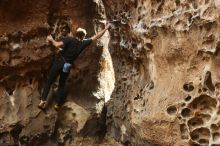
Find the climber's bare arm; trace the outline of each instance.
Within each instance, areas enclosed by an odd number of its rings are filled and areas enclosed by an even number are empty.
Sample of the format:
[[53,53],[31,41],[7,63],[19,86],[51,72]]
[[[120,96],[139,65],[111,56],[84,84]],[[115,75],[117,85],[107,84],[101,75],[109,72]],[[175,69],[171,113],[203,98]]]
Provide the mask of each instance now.
[[105,32],[109,29],[111,25],[109,24],[106,25],[108,26],[104,27],[106,28],[101,31],[97,33],[97,34],[90,38],[91,40],[92,38],[92,41],[96,40],[103,36]]
[[52,43],[52,45],[56,47],[57,48],[62,48],[64,44],[62,41],[58,41],[54,40],[52,36],[50,35],[48,36],[47,37],[47,42]]

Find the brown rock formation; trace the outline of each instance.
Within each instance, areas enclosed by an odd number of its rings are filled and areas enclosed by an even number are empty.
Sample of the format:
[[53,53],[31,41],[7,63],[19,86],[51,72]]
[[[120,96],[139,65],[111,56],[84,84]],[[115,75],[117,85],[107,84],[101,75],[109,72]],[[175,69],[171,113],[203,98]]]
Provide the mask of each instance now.
[[[220,42],[219,31],[219,0],[196,0],[192,1],[186,0],[126,0],[80,0],[44,0],[40,1],[14,0],[1,0],[0,5],[0,88],[0,145],[28,145],[45,146],[58,144],[67,146],[76,145],[121,145],[113,140],[114,139],[124,145],[145,146],[157,145],[164,146],[216,146],[220,144],[219,111],[219,91],[220,87],[219,62],[219,48]],[[54,54],[53,49],[45,44],[45,37],[50,31],[54,32],[59,39],[59,29],[63,22],[67,21],[70,17],[73,21],[73,30],[79,26],[85,27],[90,35],[104,27],[103,23],[107,20],[114,21],[114,26],[103,38],[81,54],[80,58],[76,61],[69,80],[69,90],[67,101],[64,106],[58,113],[51,109],[44,113],[36,107],[48,68]]]
[[218,111],[219,107],[218,93],[219,71],[219,9],[215,6],[220,1],[204,0],[193,1],[181,0],[173,0],[169,1],[161,0],[145,0],[119,1],[105,0],[106,12],[109,19],[114,19],[118,21],[117,25],[111,33],[111,41],[110,46],[114,67],[116,79],[115,89],[108,107],[107,113],[108,135],[114,137],[126,145],[159,145],[163,146],[210,145],[219,145],[219,129],[218,125],[219,119]]
[[[67,101],[59,112],[55,112],[53,108],[47,110],[47,114],[41,111],[36,107],[40,99],[36,98],[40,95],[47,73],[51,61],[56,53],[52,47],[46,45],[45,39],[49,32],[53,32],[58,39],[60,27],[70,19],[73,21],[73,30],[80,26],[86,28],[89,37],[104,26],[102,20],[105,20],[102,2],[98,1],[94,2],[85,0],[83,1],[79,0],[75,1],[61,0],[25,1],[21,0],[17,1],[13,0],[4,0],[0,2],[0,45],[1,50],[0,57],[0,102],[0,146],[12,145],[27,146],[33,145],[37,146],[56,145],[78,145],[81,143],[84,145],[95,143],[101,143],[99,136],[105,134],[105,115],[106,111],[104,108],[105,99],[109,99],[113,88],[114,80],[114,76],[107,76],[113,71],[107,45],[109,37],[107,34],[99,41],[82,53],[72,70],[68,83],[69,84]],[[114,141],[107,140],[102,142],[104,143],[114,143]],[[49,95],[53,96],[56,84]],[[93,140],[85,137],[92,136]]]

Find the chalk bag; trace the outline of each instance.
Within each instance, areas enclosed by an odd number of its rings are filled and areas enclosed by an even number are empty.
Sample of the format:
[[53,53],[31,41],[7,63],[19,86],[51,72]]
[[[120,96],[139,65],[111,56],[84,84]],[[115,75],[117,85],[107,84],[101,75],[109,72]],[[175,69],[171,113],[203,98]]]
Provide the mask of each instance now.
[[71,68],[71,64],[69,63],[64,63],[63,68],[63,72],[68,73],[69,72]]

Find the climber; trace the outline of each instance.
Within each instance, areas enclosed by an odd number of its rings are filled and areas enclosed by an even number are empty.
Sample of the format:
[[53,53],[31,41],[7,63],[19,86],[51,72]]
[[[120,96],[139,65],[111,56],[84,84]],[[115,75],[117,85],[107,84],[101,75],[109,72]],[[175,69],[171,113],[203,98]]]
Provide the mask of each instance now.
[[49,91],[51,86],[55,81],[58,76],[60,77],[59,79],[59,83],[57,91],[56,99],[57,99],[56,103],[54,107],[56,110],[60,107],[62,99],[65,95],[64,91],[65,83],[70,72],[70,70],[71,66],[75,59],[79,56],[82,51],[94,41],[98,39],[103,36],[105,32],[109,29],[111,25],[107,24],[105,28],[92,37],[88,39],[84,39],[86,35],[87,34],[85,29],[79,28],[78,28],[76,32],[75,37],[72,37],[70,29],[68,29],[68,36],[62,39],[64,40],[60,41],[55,41],[51,35],[47,36],[47,37],[46,41],[50,43],[57,48],[62,48],[59,54],[60,57],[58,57],[54,60],[50,69],[48,79],[43,90],[43,92],[40,98],[40,102],[38,106],[39,108],[44,110],[46,107],[46,102]]

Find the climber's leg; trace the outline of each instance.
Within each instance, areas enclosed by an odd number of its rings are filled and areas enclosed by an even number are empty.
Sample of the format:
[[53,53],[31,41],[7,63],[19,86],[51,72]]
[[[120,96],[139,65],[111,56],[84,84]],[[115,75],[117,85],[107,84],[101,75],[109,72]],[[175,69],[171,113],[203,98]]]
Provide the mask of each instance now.
[[69,73],[70,72],[66,73],[62,71],[60,75],[59,84],[56,96],[56,100],[57,104],[56,103],[55,108],[59,108],[57,107],[60,106],[64,101],[66,94],[67,94],[65,84],[66,86],[66,81],[68,77]]
[[61,60],[57,60],[55,61],[54,61],[52,66],[49,72],[48,79],[44,87],[43,92],[41,97],[41,101],[39,105],[37,105],[41,108],[45,105],[48,94],[50,90],[51,85],[53,84],[60,73],[62,71],[63,63]]

